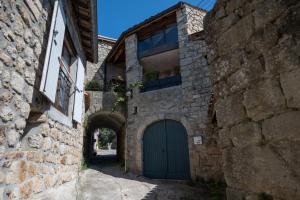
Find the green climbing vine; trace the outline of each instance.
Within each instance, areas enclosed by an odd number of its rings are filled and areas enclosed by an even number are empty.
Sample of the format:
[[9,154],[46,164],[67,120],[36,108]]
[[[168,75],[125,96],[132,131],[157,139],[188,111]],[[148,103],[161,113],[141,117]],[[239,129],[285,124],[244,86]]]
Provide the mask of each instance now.
[[[142,82],[137,82],[130,84],[128,88],[126,88],[126,84],[124,82],[118,81],[114,83],[112,83],[112,90],[116,98],[116,101],[113,106],[112,111],[114,112],[120,106],[125,106],[126,104],[126,93],[127,91],[131,91],[136,88],[142,88],[143,86]],[[119,80],[124,80],[120,77],[118,77]]]

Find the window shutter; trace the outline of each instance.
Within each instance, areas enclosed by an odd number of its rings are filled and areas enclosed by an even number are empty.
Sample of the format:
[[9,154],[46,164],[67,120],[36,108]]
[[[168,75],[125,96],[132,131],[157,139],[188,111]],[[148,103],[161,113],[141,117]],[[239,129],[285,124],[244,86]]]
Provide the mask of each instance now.
[[80,58],[78,56],[78,63],[76,79],[76,86],[75,97],[73,115],[73,119],[79,123],[81,123],[82,118],[83,106],[83,102],[84,78],[85,73],[84,68],[84,67]]
[[55,1],[52,18],[49,36],[44,65],[40,88],[40,91],[53,103],[55,102],[56,92],[60,65],[59,61],[59,57],[61,57],[62,50],[64,38],[65,28],[66,21],[62,5],[57,1]]

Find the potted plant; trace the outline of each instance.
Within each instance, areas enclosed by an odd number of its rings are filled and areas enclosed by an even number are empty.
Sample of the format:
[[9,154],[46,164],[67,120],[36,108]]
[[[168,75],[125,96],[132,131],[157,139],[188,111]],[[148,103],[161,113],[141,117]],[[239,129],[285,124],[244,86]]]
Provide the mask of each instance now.
[[89,108],[91,103],[91,98],[90,93],[89,93],[85,91],[84,94],[84,100],[85,106],[85,110],[86,112]]
[[160,72],[158,71],[151,71],[153,72],[149,72],[145,74],[145,77],[146,81],[158,80],[160,75]]
[[88,82],[87,83],[85,86],[85,90],[88,91],[101,91],[102,89],[98,82],[94,80],[92,80]]
[[159,89],[159,78],[160,72],[158,71],[151,71],[153,72],[146,73],[145,76],[145,81],[143,89],[145,91],[147,91],[155,89]]

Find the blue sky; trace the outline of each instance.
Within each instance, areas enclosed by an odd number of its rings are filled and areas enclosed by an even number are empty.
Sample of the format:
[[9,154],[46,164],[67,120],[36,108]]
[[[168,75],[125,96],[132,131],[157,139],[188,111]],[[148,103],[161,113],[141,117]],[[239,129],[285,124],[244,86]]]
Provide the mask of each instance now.
[[[117,39],[121,33],[129,28],[134,25],[139,23],[148,18],[162,11],[179,2],[178,0],[98,0],[98,34]],[[188,0],[184,1],[193,5],[201,7],[205,9],[211,9],[215,1],[216,0]]]

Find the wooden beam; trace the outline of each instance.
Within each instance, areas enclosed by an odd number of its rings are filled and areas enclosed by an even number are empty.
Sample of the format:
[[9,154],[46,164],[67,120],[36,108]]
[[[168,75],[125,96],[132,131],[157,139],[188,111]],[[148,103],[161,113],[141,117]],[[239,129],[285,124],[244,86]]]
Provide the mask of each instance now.
[[125,49],[125,45],[123,49],[122,47],[117,53],[113,61],[113,63],[115,63],[123,53]]
[[91,41],[89,40],[82,40],[83,43],[87,45],[91,46]]
[[78,10],[80,14],[87,15],[88,15],[89,17],[90,13],[89,9],[83,8],[84,7],[79,7]]
[[161,19],[159,20],[161,21],[157,21],[152,24],[149,26],[144,28],[137,32],[137,35],[140,40],[148,37],[154,33],[161,30],[165,29],[168,25],[176,23],[176,16],[175,14]]
[[78,8],[79,7],[83,7],[88,8],[89,7],[87,2],[85,1],[79,1],[81,0],[77,1]]
[[175,15],[176,17],[176,13],[177,9],[173,9],[175,10],[172,10],[163,14],[160,16],[151,20],[149,20],[149,22],[142,24],[131,30],[128,30],[122,37],[120,41],[118,41],[117,46],[114,47],[112,52],[111,53],[109,58],[108,59],[108,60],[112,58],[117,51],[118,48],[120,48],[121,44],[125,42],[125,40],[128,36],[141,30],[146,27],[150,26],[154,23],[159,21],[163,18],[167,17],[171,15]]
[[88,21],[80,19],[79,22],[80,25],[87,28],[91,27],[93,25]]

